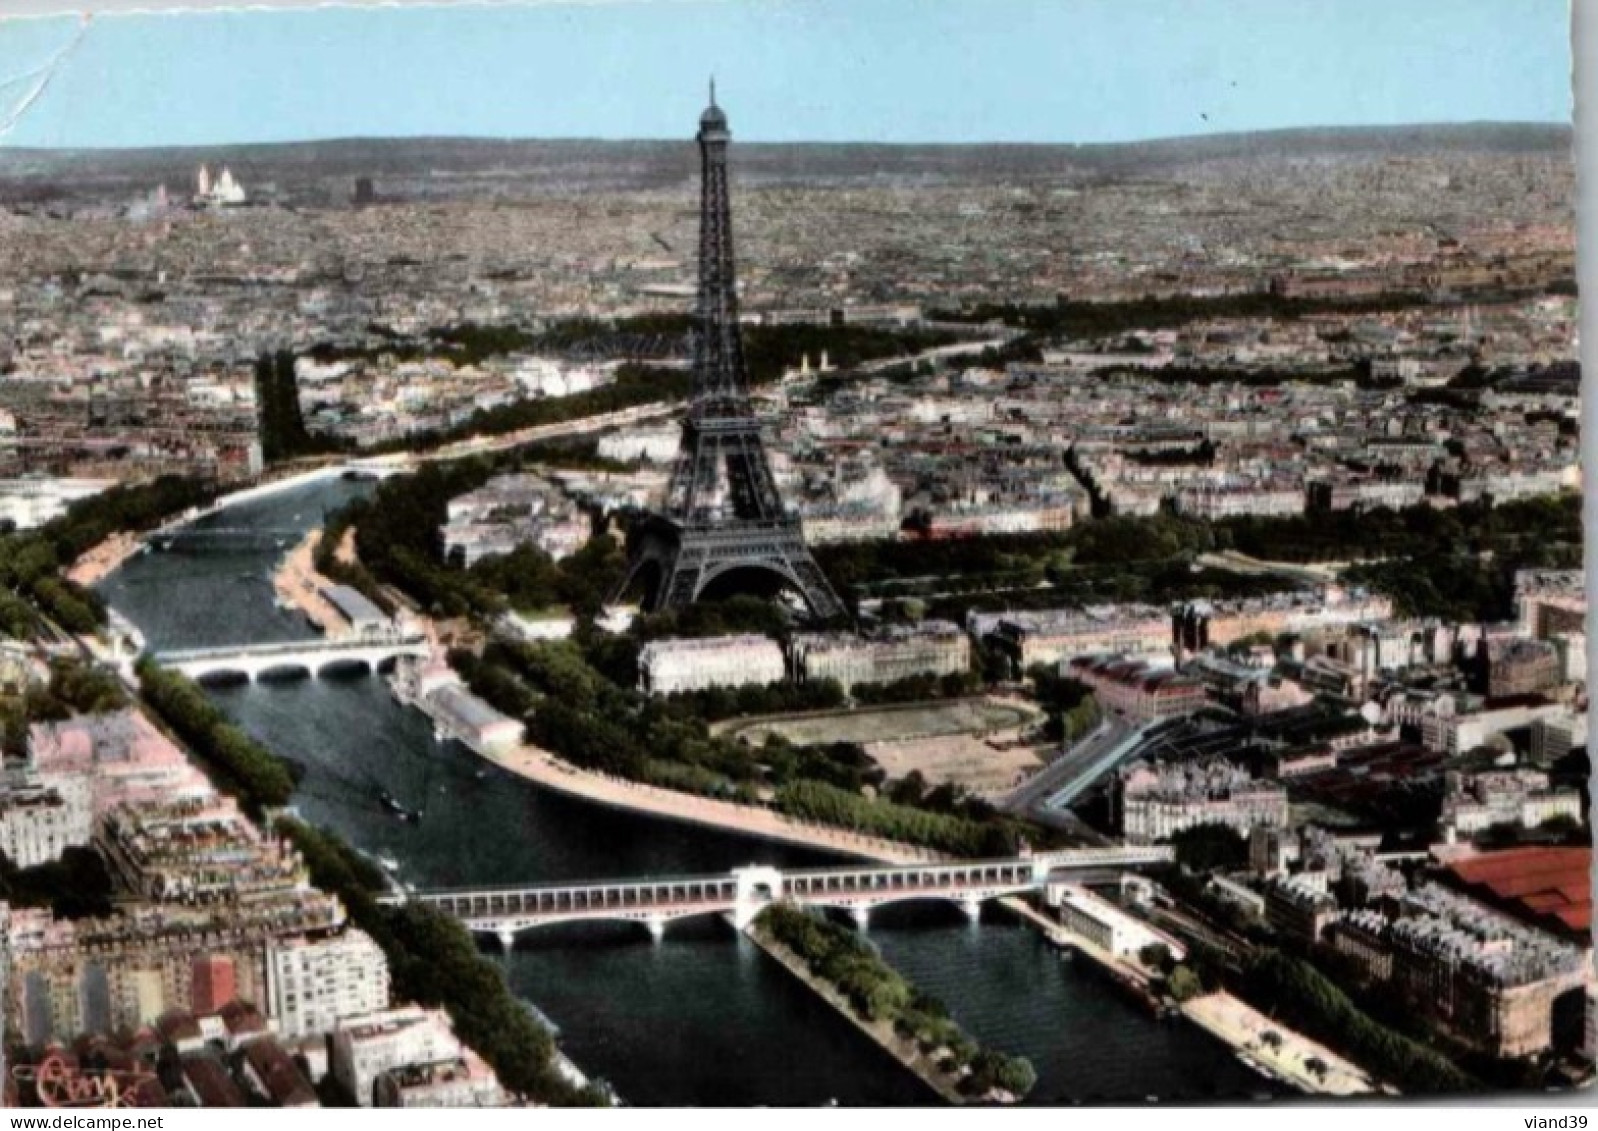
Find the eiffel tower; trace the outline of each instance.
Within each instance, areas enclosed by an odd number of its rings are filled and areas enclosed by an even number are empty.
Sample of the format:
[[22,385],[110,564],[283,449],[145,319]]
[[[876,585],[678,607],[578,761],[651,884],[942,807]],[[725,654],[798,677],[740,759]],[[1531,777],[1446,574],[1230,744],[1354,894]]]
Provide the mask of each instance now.
[[727,174],[728,122],[716,101],[712,83],[709,107],[702,113],[698,135],[702,175],[698,292],[694,331],[693,386],[689,409],[682,423],[682,440],[663,508],[634,526],[628,537],[629,566],[621,593],[642,587],[646,611],[683,607],[712,594],[750,590],[792,590],[802,598],[813,616],[824,621],[844,614],[844,607],[805,544],[799,518],[785,510],[763,445],[760,426],[751,404],[738,316]]

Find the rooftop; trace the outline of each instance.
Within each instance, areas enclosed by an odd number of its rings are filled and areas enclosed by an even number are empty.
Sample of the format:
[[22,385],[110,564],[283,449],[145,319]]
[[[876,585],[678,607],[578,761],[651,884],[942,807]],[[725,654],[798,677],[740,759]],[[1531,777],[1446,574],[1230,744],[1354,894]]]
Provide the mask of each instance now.
[[337,585],[326,588],[324,595],[347,620],[354,624],[370,621],[384,622],[387,618],[385,613],[355,588],[345,585]]
[[1526,919],[1547,922],[1550,918],[1569,931],[1585,935],[1591,931],[1592,892],[1591,887],[1592,848],[1588,847],[1550,847],[1541,846],[1510,849],[1471,857],[1451,865],[1447,873],[1467,890]]

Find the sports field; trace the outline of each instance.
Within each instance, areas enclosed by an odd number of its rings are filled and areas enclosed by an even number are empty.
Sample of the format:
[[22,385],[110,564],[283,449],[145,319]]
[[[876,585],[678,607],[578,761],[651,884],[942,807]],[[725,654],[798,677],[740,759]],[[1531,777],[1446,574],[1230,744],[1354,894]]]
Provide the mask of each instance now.
[[724,725],[722,732],[759,744],[770,734],[780,734],[797,745],[818,745],[839,742],[857,743],[894,780],[918,771],[931,785],[950,781],[978,794],[1002,794],[1041,764],[1035,750],[1016,741],[1019,732],[1042,720],[1042,713],[1027,703],[989,698],[973,699],[744,720]]
[[972,735],[950,735],[876,743],[864,747],[867,753],[891,779],[903,778],[916,771],[930,784],[953,783],[979,795],[995,796],[1006,793],[1041,767],[1042,763],[1035,748],[1017,744],[992,745]]
[[796,745],[819,745],[837,742],[851,742],[866,746],[880,742],[970,734],[987,734],[1024,727],[1041,718],[1040,712],[1023,703],[987,698],[968,699],[792,716],[778,716],[738,721],[727,726],[723,732],[758,745],[769,734],[780,734]]

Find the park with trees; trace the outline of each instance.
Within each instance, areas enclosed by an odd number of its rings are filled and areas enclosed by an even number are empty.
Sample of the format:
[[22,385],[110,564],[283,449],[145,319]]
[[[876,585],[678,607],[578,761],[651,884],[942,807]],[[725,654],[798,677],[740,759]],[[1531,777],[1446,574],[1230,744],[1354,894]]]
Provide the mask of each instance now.
[[155,713],[210,769],[218,787],[238,797],[248,810],[259,816],[266,810],[288,804],[297,780],[290,764],[248,736],[232,722],[193,681],[146,658],[140,660],[136,668],[142,699]]

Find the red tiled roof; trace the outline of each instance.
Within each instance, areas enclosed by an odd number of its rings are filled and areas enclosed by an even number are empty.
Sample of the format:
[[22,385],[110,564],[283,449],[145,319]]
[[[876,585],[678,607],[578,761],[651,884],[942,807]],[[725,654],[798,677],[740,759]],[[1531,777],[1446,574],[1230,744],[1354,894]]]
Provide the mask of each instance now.
[[1529,847],[1488,853],[1458,861],[1449,868],[1460,882],[1512,910],[1518,908],[1530,918],[1551,917],[1573,932],[1586,933],[1591,930],[1591,848],[1581,847]]
[[317,1102],[315,1093],[289,1055],[274,1038],[268,1037],[248,1045],[244,1056],[254,1069],[270,1099],[280,1107],[311,1105]]
[[217,1012],[230,1034],[235,1035],[264,1032],[267,1027],[264,1019],[252,1003],[235,999],[222,1006]]
[[198,1098],[202,1107],[213,1108],[246,1106],[244,1097],[220,1061],[212,1054],[194,1054],[183,1059],[183,1077]]

